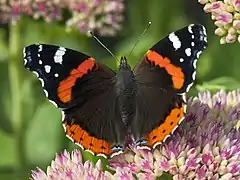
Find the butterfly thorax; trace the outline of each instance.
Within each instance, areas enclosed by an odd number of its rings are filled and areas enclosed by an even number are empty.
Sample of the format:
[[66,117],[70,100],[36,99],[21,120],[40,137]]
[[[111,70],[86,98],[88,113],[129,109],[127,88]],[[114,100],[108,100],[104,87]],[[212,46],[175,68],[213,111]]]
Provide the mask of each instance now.
[[119,110],[121,118],[125,125],[129,125],[131,122],[133,118],[135,112],[136,106],[135,102],[136,90],[136,85],[133,72],[132,73],[130,65],[127,63],[127,59],[124,57],[122,57],[120,63],[119,70],[116,76],[116,89],[118,105]]

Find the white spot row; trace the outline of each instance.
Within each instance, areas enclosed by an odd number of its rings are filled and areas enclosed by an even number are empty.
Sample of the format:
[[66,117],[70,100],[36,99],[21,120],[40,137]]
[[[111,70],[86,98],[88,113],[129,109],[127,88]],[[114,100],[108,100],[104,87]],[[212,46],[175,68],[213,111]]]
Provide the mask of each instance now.
[[198,51],[196,55],[197,55],[197,58],[199,58],[201,53],[202,53],[202,51]]
[[192,79],[195,80],[196,78],[196,71],[194,71],[192,75]]
[[191,83],[187,86],[186,91],[187,92],[188,92],[192,86],[194,84],[192,83]]
[[25,66],[27,63],[27,59],[25,58],[26,56],[26,49],[24,47],[23,51],[24,63]]
[[177,36],[176,37],[175,33],[171,33],[170,35],[169,33],[169,39],[173,44],[173,48],[174,46],[175,50],[179,49],[181,46],[181,42]]
[[54,62],[57,63],[62,64],[63,58],[64,53],[65,55],[66,49],[63,47],[59,47],[59,48],[56,52],[54,58]]
[[207,37],[206,28],[203,26],[202,26],[204,35],[206,35]]
[[191,55],[191,50],[192,49],[189,48],[185,49],[185,52],[188,57],[192,56]]
[[39,47],[38,52],[41,52],[43,48],[43,47],[40,43]]
[[195,59],[193,62],[193,66],[195,70],[196,68],[197,60],[199,59]]
[[51,66],[47,65],[44,66],[45,70],[46,73],[50,73],[51,69]]
[[26,56],[26,49],[24,47],[23,52],[24,59]]
[[189,33],[193,34],[191,33],[193,33],[192,28],[192,26],[195,26],[192,24],[188,26],[188,29]]

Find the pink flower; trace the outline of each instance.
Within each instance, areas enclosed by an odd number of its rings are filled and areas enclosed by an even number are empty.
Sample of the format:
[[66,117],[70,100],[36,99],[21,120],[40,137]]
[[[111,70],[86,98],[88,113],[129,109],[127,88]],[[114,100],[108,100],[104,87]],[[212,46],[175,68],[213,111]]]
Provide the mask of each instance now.
[[132,173],[126,168],[122,168],[120,167],[116,169],[115,173],[111,174],[110,172],[106,171],[102,171],[102,167],[101,160],[98,160],[95,166],[89,161],[83,162],[81,152],[78,150],[74,150],[71,154],[69,153],[65,150],[64,152],[58,155],[57,153],[56,158],[56,159],[52,161],[51,166],[48,167],[46,173],[39,168],[33,171],[32,172],[30,179],[34,180],[55,179],[63,179],[70,180],[79,179],[96,180],[94,179],[103,180],[115,179],[130,180],[134,180],[134,177]]
[[122,175],[127,179],[131,179],[132,175],[124,169],[119,169],[117,170],[115,176],[110,173],[106,171],[102,171],[101,166],[101,160],[98,160],[95,166],[89,161],[83,162],[81,152],[77,150],[74,150],[71,154],[71,155],[66,151],[58,155],[56,155],[56,159],[52,161],[51,166],[48,167],[46,173],[39,168],[36,169],[38,170],[32,171],[31,178],[29,178],[33,180],[54,179],[64,179],[68,180],[73,179],[87,179],[92,180],[96,179],[103,180],[107,180],[113,178],[114,176],[118,177]]
[[72,12],[73,16],[67,21],[67,25],[68,29],[74,29],[78,28],[81,32],[86,32],[89,30],[93,30],[97,32],[98,34],[103,35],[114,35],[116,31],[121,29],[119,28],[121,28],[119,24],[123,21],[123,17],[122,14],[124,10],[124,7],[123,0],[103,0],[85,1],[87,0],[76,1],[72,0],[67,2],[68,9]]
[[124,8],[124,0],[61,0],[0,0],[0,22],[9,22],[14,24],[19,21],[22,15],[32,16],[35,19],[43,19],[47,22],[58,21],[63,20],[63,11],[66,10],[70,12],[71,16],[66,18],[66,24],[67,30],[78,29],[81,33],[86,33],[90,30],[94,31],[100,35],[115,35],[117,31],[121,29],[121,24],[124,18],[123,16]]
[[[208,13],[211,13],[213,21],[214,20],[215,20],[215,24],[218,28],[215,32],[216,35],[221,37],[220,42],[222,44],[228,43],[232,43],[238,40],[239,41],[240,37],[240,27],[239,23],[240,15],[240,0],[218,0],[220,1],[212,0],[199,0],[199,3],[204,4],[204,11]],[[224,32],[229,32],[227,33],[222,33]],[[221,28],[221,31],[218,29]],[[233,32],[232,28],[233,29],[235,30]]]
[[212,96],[209,92],[199,94],[199,98],[189,98],[187,111],[185,119],[174,133],[166,142],[165,144],[159,146],[152,152],[148,150],[143,150],[137,149],[134,145],[130,145],[130,151],[113,158],[109,163],[111,168],[115,169],[119,167],[127,169],[138,177],[150,177],[153,179],[161,176],[164,171],[172,175],[174,179],[219,179],[221,178],[240,179],[240,133],[236,127],[240,117],[240,93],[235,91],[227,93],[221,91]]

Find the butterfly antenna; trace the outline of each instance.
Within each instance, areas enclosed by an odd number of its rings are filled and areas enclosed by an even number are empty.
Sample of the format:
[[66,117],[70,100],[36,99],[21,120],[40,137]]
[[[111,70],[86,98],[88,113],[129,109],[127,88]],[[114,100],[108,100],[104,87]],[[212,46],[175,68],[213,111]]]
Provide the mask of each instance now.
[[149,28],[151,24],[151,22],[148,22],[148,26],[144,29],[143,33],[139,36],[136,42],[130,52],[128,56],[128,58],[136,47],[138,43],[146,33]]
[[118,62],[120,62],[118,58],[104,45],[93,33],[92,31],[89,31],[90,34],[98,43],[112,55]]

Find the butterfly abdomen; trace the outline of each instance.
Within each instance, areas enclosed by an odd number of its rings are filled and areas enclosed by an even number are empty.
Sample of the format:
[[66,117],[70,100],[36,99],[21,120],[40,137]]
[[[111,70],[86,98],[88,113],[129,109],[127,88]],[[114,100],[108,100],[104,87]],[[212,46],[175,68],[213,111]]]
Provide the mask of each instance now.
[[135,114],[136,105],[135,101],[136,93],[136,85],[133,73],[129,67],[125,68],[121,68],[116,76],[116,90],[118,106],[119,109],[118,109],[122,120],[125,125],[127,126],[132,123],[131,122]]

